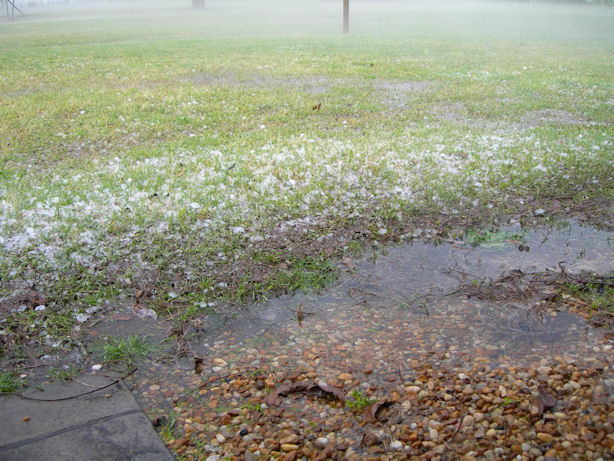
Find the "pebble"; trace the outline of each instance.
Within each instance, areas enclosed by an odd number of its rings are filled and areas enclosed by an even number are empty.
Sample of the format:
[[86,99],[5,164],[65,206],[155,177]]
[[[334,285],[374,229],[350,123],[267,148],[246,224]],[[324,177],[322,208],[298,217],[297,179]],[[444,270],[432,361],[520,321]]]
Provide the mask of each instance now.
[[390,448],[393,450],[400,450],[403,448],[403,444],[401,441],[395,440],[390,444]]
[[410,386],[406,388],[406,392],[411,395],[415,395],[419,393],[421,390],[421,388],[417,386]]
[[280,446],[282,450],[287,452],[294,451],[298,450],[299,446],[295,444],[281,444],[281,446]]
[[467,415],[463,418],[462,425],[464,427],[472,426],[474,424],[475,420],[475,418],[474,417],[470,415]]
[[551,434],[542,432],[538,432],[536,436],[538,440],[545,443],[549,443],[553,441],[554,441],[554,437]]
[[282,445],[295,444],[299,441],[299,439],[298,435],[294,434],[292,434],[282,439],[281,440],[280,442]]
[[314,443],[316,447],[321,449],[325,448],[328,444],[328,439],[325,437],[318,437],[315,441]]

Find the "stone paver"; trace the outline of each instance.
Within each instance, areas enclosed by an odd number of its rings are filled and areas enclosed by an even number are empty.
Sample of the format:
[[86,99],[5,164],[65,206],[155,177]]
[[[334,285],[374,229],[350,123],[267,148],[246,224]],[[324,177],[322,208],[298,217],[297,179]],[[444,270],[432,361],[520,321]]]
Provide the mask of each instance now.
[[[2,417],[0,436],[0,460],[13,460],[43,459],[47,461],[58,460],[173,460],[174,458],[168,451],[130,392],[123,385],[119,384],[85,396],[67,400],[45,402],[28,400],[13,396],[0,397],[0,413]],[[28,392],[28,396],[46,400],[59,399],[89,391],[112,382],[110,378],[98,376],[86,376],[73,383],[48,385],[43,392]]]

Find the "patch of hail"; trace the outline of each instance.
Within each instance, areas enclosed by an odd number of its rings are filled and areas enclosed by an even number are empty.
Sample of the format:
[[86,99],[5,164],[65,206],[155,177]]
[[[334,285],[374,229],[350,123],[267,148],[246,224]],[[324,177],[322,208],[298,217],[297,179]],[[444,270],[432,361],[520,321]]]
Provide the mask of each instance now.
[[[272,229],[282,233],[295,228],[307,230],[332,218],[370,218],[376,209],[384,209],[401,218],[404,210],[413,205],[433,204],[448,213],[459,213],[460,208],[482,204],[492,208],[493,197],[506,198],[502,181],[526,180],[527,190],[553,178],[571,179],[582,168],[578,158],[590,160],[606,146],[586,146],[579,139],[558,149],[544,145],[533,135],[468,135],[453,144],[442,141],[424,145],[424,141],[408,132],[393,143],[365,143],[296,136],[279,145],[268,143],[247,152],[226,152],[211,149],[171,152],[155,157],[136,159],[129,158],[95,159],[88,170],[71,175],[66,172],[41,181],[31,173],[24,176],[14,191],[6,186],[0,190],[0,257],[10,269],[9,276],[17,276],[19,257],[27,253],[57,270],[75,263],[90,271],[119,249],[128,247],[137,236],[155,236],[168,240],[182,240],[186,232],[203,239],[217,231],[254,243],[268,238]],[[140,254],[126,253],[140,268],[147,267]],[[186,224],[178,233],[172,224],[183,220]],[[568,162],[574,171],[561,167]],[[455,200],[443,200],[444,195]]]

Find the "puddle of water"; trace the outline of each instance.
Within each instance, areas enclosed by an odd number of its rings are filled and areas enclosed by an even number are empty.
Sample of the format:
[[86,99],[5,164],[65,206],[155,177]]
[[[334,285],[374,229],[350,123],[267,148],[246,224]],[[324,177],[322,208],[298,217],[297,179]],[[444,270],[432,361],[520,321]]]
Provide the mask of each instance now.
[[137,318],[127,314],[125,319],[115,319],[99,323],[92,328],[89,333],[90,338],[95,340],[99,338],[112,337],[116,337],[127,338],[132,335],[143,337],[153,344],[158,344],[164,341],[169,335],[170,331],[168,327],[157,321],[149,318],[143,319]]
[[[475,367],[535,367],[560,359],[570,363],[606,363],[612,345],[600,330],[592,328],[580,317],[565,310],[537,309],[520,302],[490,302],[458,295],[443,296],[459,287],[459,274],[466,274],[469,279],[497,279],[515,269],[525,272],[558,271],[563,264],[568,272],[587,270],[603,273],[614,269],[614,234],[573,224],[563,230],[534,230],[524,236],[523,251],[519,251],[517,243],[505,242],[472,248],[454,243],[433,244],[420,242],[394,247],[375,259],[368,257],[354,262],[356,270],[319,295],[300,295],[280,297],[232,318],[212,317],[206,319],[206,338],[192,344],[193,355],[202,358],[202,376],[218,375],[233,370],[246,370],[261,367],[269,369],[312,370],[321,380],[334,379],[343,372],[363,377],[361,385],[387,387],[387,377],[411,374],[418,364],[431,363],[460,370]],[[168,367],[157,362],[143,376],[145,400],[156,394],[147,390],[151,382],[169,382],[156,405],[160,408],[170,404],[170,396],[199,386],[202,377],[194,374],[194,363],[188,360],[184,366]],[[296,318],[299,307],[303,317],[300,325]],[[368,374],[364,371],[367,364],[373,369]]]
[[[575,224],[563,230],[534,230],[525,235],[523,246],[530,251],[519,251],[517,243],[494,243],[471,248],[451,243],[444,243],[438,246],[420,242],[391,248],[385,256],[355,262],[356,271],[320,295],[314,296],[297,295],[278,298],[232,320],[221,317],[208,319],[206,342],[193,344],[195,354],[201,356],[242,354],[246,349],[270,348],[290,355],[293,347],[302,342],[346,344],[387,342],[394,343],[398,354],[394,361],[401,362],[419,354],[448,351],[451,358],[457,351],[480,357],[492,366],[531,361],[531,356],[541,358],[566,351],[593,350],[601,342],[602,334],[587,325],[582,318],[564,310],[539,312],[530,305],[519,303],[491,303],[461,296],[441,296],[458,288],[460,277],[465,281],[495,279],[514,270],[526,272],[559,271],[562,265],[568,272],[592,271],[604,273],[614,269],[614,234],[580,226]],[[299,305],[304,316],[300,326],[297,320]]]

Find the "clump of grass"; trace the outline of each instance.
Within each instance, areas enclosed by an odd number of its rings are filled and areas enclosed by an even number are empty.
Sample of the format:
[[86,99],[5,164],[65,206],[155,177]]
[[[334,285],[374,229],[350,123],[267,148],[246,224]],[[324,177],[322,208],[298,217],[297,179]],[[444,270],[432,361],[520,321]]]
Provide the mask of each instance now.
[[155,352],[158,349],[147,341],[146,337],[137,335],[131,335],[126,338],[118,337],[113,337],[108,339],[103,343],[99,347],[102,357],[105,362],[113,362],[125,364],[129,366],[133,366],[141,362]]
[[72,366],[66,366],[68,367],[54,368],[47,371],[47,377],[54,381],[64,382],[69,381],[76,377],[79,372],[79,368]]
[[356,412],[360,412],[369,405],[373,403],[377,402],[377,399],[369,399],[363,391],[359,391],[354,389],[350,395],[351,399],[346,399],[346,406],[351,410]]
[[594,313],[602,313],[608,315],[614,314],[614,286],[611,285],[612,274],[604,277],[595,277],[594,281],[583,281],[563,283],[562,292],[571,295],[585,303],[589,310],[589,314]]
[[177,421],[176,417],[174,413],[169,413],[168,417],[164,416],[158,418],[157,420],[159,423],[159,432],[162,438],[165,442],[169,442],[170,440],[174,439],[176,435]]
[[27,380],[21,377],[15,372],[6,372],[1,374],[0,375],[0,393],[12,393],[16,392],[26,386]]
[[482,231],[470,230],[465,233],[464,240],[472,246],[482,246],[497,247],[512,241],[517,242],[524,242],[525,237],[522,233],[505,231],[503,230],[486,230]]
[[307,292],[320,290],[336,279],[338,270],[331,260],[323,257],[306,257],[292,257],[287,268],[281,271],[271,278],[267,288],[274,292],[283,290],[288,292],[303,291]]

